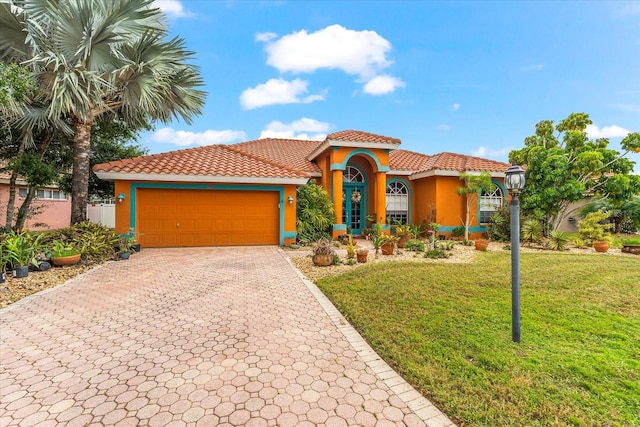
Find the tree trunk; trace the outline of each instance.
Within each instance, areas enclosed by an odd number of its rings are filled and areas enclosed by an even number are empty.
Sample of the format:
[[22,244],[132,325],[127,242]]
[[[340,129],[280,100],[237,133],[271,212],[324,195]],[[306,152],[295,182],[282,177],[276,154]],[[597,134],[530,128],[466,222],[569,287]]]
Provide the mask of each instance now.
[[80,222],[85,221],[87,217],[88,189],[90,166],[90,150],[91,122],[87,121],[82,121],[74,117],[74,152],[72,178],[72,202],[71,223],[74,224]]
[[36,194],[37,187],[31,185],[28,190],[27,195],[20,208],[17,215],[15,228],[18,229],[24,228],[24,224],[27,218],[30,205]]
[[[5,228],[8,230],[12,228],[13,224],[13,219],[15,206],[16,190],[16,184],[18,173],[12,169],[9,184],[9,198],[7,204],[6,217],[6,221]],[[24,138],[20,143],[17,156],[23,155],[25,147],[25,143]]]

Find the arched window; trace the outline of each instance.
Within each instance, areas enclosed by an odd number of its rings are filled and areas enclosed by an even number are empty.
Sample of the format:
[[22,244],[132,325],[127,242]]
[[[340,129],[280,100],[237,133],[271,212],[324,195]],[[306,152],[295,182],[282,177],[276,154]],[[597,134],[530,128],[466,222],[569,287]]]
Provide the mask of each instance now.
[[355,167],[351,166],[347,166],[343,173],[343,181],[346,182],[364,182],[365,180],[363,174]]
[[496,210],[502,208],[503,204],[503,194],[501,188],[497,185],[494,184],[494,187],[490,190],[486,191],[484,190],[482,191],[479,199],[480,207],[480,223],[488,223],[492,222],[492,217]]
[[399,223],[404,224],[408,224],[409,193],[407,185],[401,181],[393,181],[387,185],[386,194],[386,213],[387,217],[392,219]]

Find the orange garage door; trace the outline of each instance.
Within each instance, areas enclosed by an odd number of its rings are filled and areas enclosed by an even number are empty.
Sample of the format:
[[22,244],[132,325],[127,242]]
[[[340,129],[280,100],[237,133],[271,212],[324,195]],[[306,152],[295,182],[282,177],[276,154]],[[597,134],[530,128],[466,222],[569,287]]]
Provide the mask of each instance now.
[[168,189],[137,189],[137,209],[139,240],[143,247],[219,246],[232,245],[270,245],[279,243],[279,192],[261,191],[186,190]]

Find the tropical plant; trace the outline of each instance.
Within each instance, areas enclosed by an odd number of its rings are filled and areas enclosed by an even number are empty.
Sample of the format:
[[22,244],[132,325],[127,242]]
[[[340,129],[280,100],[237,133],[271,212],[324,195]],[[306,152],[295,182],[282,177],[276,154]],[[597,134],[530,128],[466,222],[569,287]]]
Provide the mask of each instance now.
[[452,235],[452,237],[459,238],[464,236],[465,232],[465,228],[462,226],[457,226],[453,228],[451,233]]
[[[162,12],[153,6],[152,0],[97,0],[57,1],[53,3],[49,0],[12,0],[0,4],[0,21],[4,24],[0,35],[0,56],[3,61],[25,63],[40,84],[37,99],[46,111],[41,117],[67,117],[72,121],[74,138],[74,153],[72,185],[72,223],[85,220],[88,192],[91,128],[97,117],[104,115],[118,116],[127,122],[136,125],[155,120],[167,122],[176,116],[190,123],[194,115],[199,114],[204,103],[205,93],[195,88],[204,85],[197,68],[187,63],[193,54],[185,49],[185,41],[177,37],[165,42],[168,33]],[[34,120],[31,129],[37,128],[44,120]]]
[[569,240],[568,234],[559,230],[555,230],[550,233],[549,240],[547,243],[550,249],[557,251],[563,251],[567,249],[567,244]]
[[22,267],[30,264],[38,267],[38,263],[36,256],[41,250],[40,242],[41,234],[35,235],[26,231],[19,232],[15,231],[11,231],[5,236],[4,243],[4,253],[6,257],[6,262],[14,267]]
[[412,239],[406,242],[405,249],[407,250],[419,252],[424,252],[425,250],[425,245],[424,241],[417,239]]
[[585,218],[578,223],[578,236],[588,244],[592,244],[597,241],[608,241],[610,238],[609,230],[613,228],[613,224],[609,222],[605,222],[610,218],[610,212],[604,211],[595,211],[597,212],[592,212],[586,215]]
[[330,230],[332,225],[335,221],[334,207],[326,191],[313,180],[299,188],[297,194],[296,225],[298,240],[302,243],[309,243],[318,240],[323,237],[327,238],[330,237]]
[[440,248],[432,248],[434,249],[427,250],[425,253],[424,257],[427,258],[434,259],[447,258],[451,255],[449,253],[444,250],[446,249]]
[[464,239],[469,240],[469,229],[471,222],[475,216],[471,214],[471,206],[477,202],[479,193],[484,190],[488,190],[492,187],[491,176],[488,172],[483,172],[479,175],[464,173],[460,174],[460,180],[464,181],[464,186],[458,187],[456,191],[458,195],[464,197],[465,201],[465,215],[464,219],[460,218],[464,227]]
[[312,250],[312,255],[331,255],[332,257],[336,254],[332,243],[330,239],[325,238],[321,238],[314,243]]
[[541,222],[536,219],[530,218],[525,220],[522,224],[522,228],[521,232],[523,241],[524,241],[530,244],[536,243],[540,243],[542,241],[543,233],[543,228]]
[[488,232],[491,240],[500,242],[509,241],[510,239],[510,212],[508,207],[503,207],[496,210],[491,218],[491,223],[488,228]]
[[414,237],[416,236],[411,233],[413,229],[411,225],[397,225],[395,228],[396,234],[399,236],[413,235]]
[[354,258],[356,253],[357,246],[358,245],[353,243],[352,235],[350,233],[348,236],[348,240],[346,245],[347,257],[348,259],[352,259]]
[[640,176],[631,175],[635,163],[625,157],[631,152],[640,150],[640,132],[629,133],[620,143],[623,153],[608,148],[609,141],[605,138],[590,140],[586,132],[587,126],[593,124],[587,113],[572,113],[565,119],[556,124],[550,120],[540,121],[535,128],[535,134],[524,139],[524,148],[510,152],[509,160],[526,166],[526,184],[520,196],[523,212],[528,215],[540,215],[544,219],[545,231],[556,230],[569,213],[568,208],[571,203],[580,200],[588,194],[607,196],[612,195],[620,199],[629,199],[624,195],[632,194],[640,185]]
[[66,243],[56,240],[52,241],[52,246],[49,252],[49,256],[54,258],[65,257],[79,254],[81,252],[75,248],[72,244]]
[[640,196],[632,196],[628,199],[620,200],[610,198],[594,200],[580,208],[580,215],[583,217],[591,212],[598,211],[609,211],[611,214],[611,218],[614,224],[613,233],[620,233],[621,231],[634,232],[640,229]]

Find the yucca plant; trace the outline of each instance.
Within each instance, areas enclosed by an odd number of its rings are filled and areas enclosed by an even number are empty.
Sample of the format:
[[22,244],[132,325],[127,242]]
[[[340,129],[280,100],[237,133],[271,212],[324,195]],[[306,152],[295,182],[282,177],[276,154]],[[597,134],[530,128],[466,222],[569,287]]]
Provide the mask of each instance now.
[[557,251],[563,251],[567,249],[567,244],[569,240],[568,234],[559,230],[551,231],[550,235],[549,240],[547,244],[550,249]]
[[522,239],[530,244],[534,243],[538,243],[542,240],[543,234],[543,229],[542,224],[539,220],[535,219],[528,219],[523,222],[522,227]]

